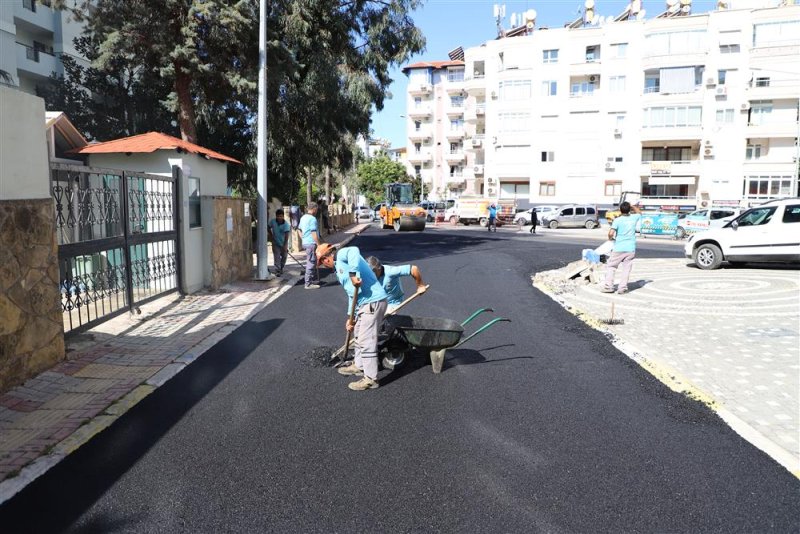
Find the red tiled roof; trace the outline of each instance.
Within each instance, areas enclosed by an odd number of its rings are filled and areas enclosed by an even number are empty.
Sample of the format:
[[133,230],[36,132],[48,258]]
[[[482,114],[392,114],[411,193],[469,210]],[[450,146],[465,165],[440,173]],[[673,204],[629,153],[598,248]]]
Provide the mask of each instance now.
[[451,66],[463,66],[465,61],[458,61],[448,60],[446,61],[418,62],[407,66],[402,69],[403,73],[411,69],[420,68],[425,68],[442,69]]
[[198,154],[222,161],[242,164],[238,160],[192,143],[158,132],[149,132],[147,133],[100,143],[91,144],[74,151],[74,153],[83,154],[114,153],[151,153],[161,149],[181,149],[187,152]]

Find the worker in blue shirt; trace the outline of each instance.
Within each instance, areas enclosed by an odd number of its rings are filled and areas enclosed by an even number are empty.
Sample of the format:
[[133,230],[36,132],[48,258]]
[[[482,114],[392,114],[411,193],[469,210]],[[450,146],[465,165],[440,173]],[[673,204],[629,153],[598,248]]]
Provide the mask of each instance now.
[[275,218],[269,220],[268,225],[268,236],[272,244],[273,257],[276,275],[281,276],[283,272],[287,259],[289,235],[291,231],[290,225],[285,219],[283,209],[277,209],[275,213]]
[[427,289],[423,281],[419,268],[415,265],[383,265],[377,257],[372,256],[366,259],[368,263],[378,280],[382,285],[388,296],[388,313],[393,311],[404,301],[404,295],[401,278],[405,276],[410,276],[416,281],[416,293],[424,293]]
[[496,205],[493,201],[488,208],[488,222],[487,227],[488,231],[496,231],[496,225],[497,209]]
[[306,289],[318,289],[320,286],[317,280],[313,279],[317,264],[317,248],[322,242],[320,236],[316,217],[318,205],[313,202],[307,205],[307,212],[300,219],[298,228],[302,237],[301,243],[306,253],[305,286]]
[[633,206],[627,201],[621,203],[619,207],[621,215],[614,219],[608,234],[609,240],[613,240],[614,244],[611,255],[606,263],[606,272],[604,284],[600,291],[607,293],[614,293],[613,285],[616,268],[621,267],[621,274],[616,294],[624,294],[628,292],[628,283],[636,248],[636,232],[640,225],[641,211],[637,206]]
[[351,311],[350,307],[355,288],[359,287],[353,323],[348,319],[345,326],[348,331],[353,331],[355,339],[355,357],[353,362],[337,370],[342,375],[364,376],[360,380],[347,385],[351,390],[360,391],[377,388],[378,360],[378,337],[387,307],[387,295],[357,247],[346,247],[338,250],[330,244],[322,243],[317,250],[318,264],[334,270],[337,278],[348,296],[348,315]]

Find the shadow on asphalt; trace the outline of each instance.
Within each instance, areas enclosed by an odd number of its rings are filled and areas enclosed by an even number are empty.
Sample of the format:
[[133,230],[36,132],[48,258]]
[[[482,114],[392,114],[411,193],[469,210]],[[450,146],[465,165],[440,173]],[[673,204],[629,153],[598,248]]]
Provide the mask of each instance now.
[[[246,322],[232,334],[222,340],[164,385],[142,400],[109,427],[28,486],[14,498],[0,506],[0,532],[27,533],[64,532],[121,477],[193,407],[212,390],[283,323],[283,318],[260,321],[254,319]],[[97,518],[78,532],[107,532],[127,530],[124,520],[116,518],[106,521]],[[127,522],[134,525],[137,521],[136,516],[129,516]],[[103,469],[92,470],[86,466],[101,464]],[[48,503],[48,514],[41,513],[43,503]]]

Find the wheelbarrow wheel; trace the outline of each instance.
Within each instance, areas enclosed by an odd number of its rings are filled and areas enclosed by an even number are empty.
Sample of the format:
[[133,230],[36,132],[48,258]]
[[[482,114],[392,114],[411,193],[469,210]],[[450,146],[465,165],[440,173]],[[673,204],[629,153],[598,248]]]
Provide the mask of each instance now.
[[385,369],[393,370],[398,367],[401,366],[405,359],[405,354],[399,351],[395,351],[386,354],[382,359],[382,364]]

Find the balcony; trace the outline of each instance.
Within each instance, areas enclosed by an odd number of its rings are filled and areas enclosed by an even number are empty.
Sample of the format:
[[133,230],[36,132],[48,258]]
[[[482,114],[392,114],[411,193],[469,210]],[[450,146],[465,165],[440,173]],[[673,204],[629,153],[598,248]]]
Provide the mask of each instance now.
[[412,141],[428,141],[431,137],[431,133],[429,128],[425,127],[418,130],[413,130],[409,133],[408,138]]
[[654,127],[641,128],[640,141],[700,141],[703,137],[703,133],[701,125],[695,126]]
[[465,93],[464,87],[464,83],[463,79],[458,81],[448,81],[445,86],[445,89],[448,95],[460,95]]
[[57,58],[54,56],[20,43],[17,43],[17,69],[21,71],[37,77],[48,78],[52,73],[57,71]]
[[760,158],[753,160],[746,160],[743,165],[744,173],[746,176],[755,175],[791,175],[796,172],[797,165],[793,160],[785,161],[771,161],[766,158]]
[[756,138],[792,138],[797,137],[800,130],[800,126],[797,121],[786,121],[782,122],[768,122],[761,124],[749,123],[747,129],[747,137]]
[[798,82],[790,80],[774,80],[770,79],[767,83],[769,85],[763,85],[752,82],[746,87],[746,98],[753,100],[759,100],[763,99],[767,100],[782,99],[798,99]]
[[430,106],[423,105],[418,107],[413,108],[408,111],[408,116],[412,118],[427,118],[431,116],[432,112]]
[[462,162],[466,159],[463,150],[451,150],[445,156],[445,160],[449,162]]
[[449,105],[446,109],[446,115],[452,117],[460,117],[464,116],[465,108],[462,102],[462,105],[458,106]]
[[413,153],[409,154],[407,158],[410,163],[425,163],[431,161],[431,153],[421,152],[419,153]]
[[474,75],[465,77],[463,88],[470,96],[484,96],[486,93],[486,88],[485,73],[475,73]]
[[666,178],[675,177],[696,177],[700,175],[701,169],[701,160],[674,160],[672,161],[642,161],[639,172],[640,176],[657,176]]
[[467,107],[465,114],[465,120],[469,122],[475,122],[481,119],[485,118],[486,108],[485,102],[481,102],[474,105]]
[[51,33],[55,31],[55,15],[52,9],[43,5],[36,0],[15,0],[13,10],[14,23],[32,33],[37,34],[43,31]]
[[448,130],[445,135],[448,140],[454,140],[463,139],[465,135],[465,131],[462,129],[457,129],[455,130]]
[[465,176],[461,173],[453,173],[448,176],[447,181],[447,185],[448,189],[463,189],[466,185],[466,180]]
[[416,83],[418,84],[409,84],[408,89],[408,93],[413,96],[424,96],[432,94],[432,88],[431,84],[427,83],[421,83],[423,84]]

